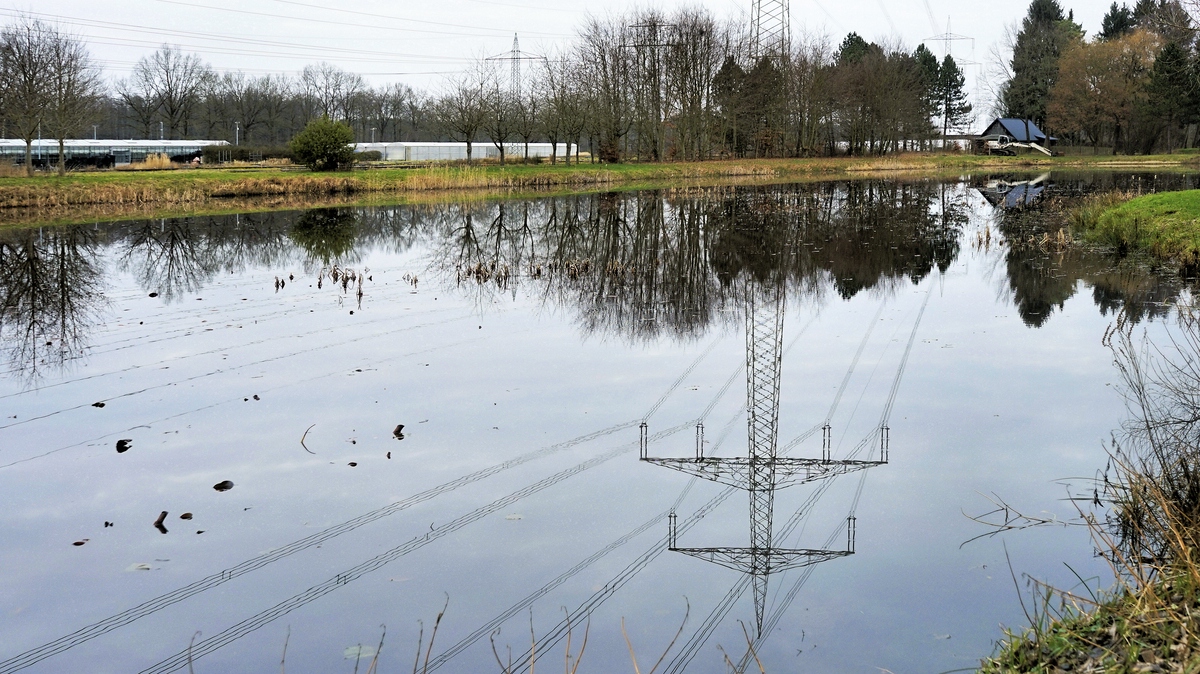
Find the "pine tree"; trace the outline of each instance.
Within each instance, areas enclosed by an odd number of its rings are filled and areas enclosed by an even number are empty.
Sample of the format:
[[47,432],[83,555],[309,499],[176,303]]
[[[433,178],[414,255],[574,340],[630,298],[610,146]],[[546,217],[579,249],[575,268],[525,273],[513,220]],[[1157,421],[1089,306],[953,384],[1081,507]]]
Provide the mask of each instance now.
[[1115,39],[1133,31],[1136,26],[1133,11],[1126,5],[1113,2],[1109,10],[1102,19],[1102,27],[1099,37],[1103,40]]
[[936,56],[922,43],[914,51],[913,58],[916,63],[922,102],[927,115],[930,119],[941,116],[942,107],[939,91],[940,83],[939,64]]
[[938,90],[943,121],[943,146],[945,136],[951,127],[959,127],[970,122],[972,108],[965,90],[965,76],[950,54],[947,54],[939,68]]
[[1006,116],[1031,119],[1040,124],[1044,124],[1050,90],[1057,76],[1059,58],[1068,44],[1082,37],[1082,28],[1074,23],[1072,15],[1065,18],[1057,0],[1033,0],[1017,37],[1011,64],[1013,76],[1006,84],[1002,93],[1001,100]]
[[1155,60],[1147,90],[1149,110],[1156,116],[1166,122],[1167,136],[1167,152],[1172,150],[1171,130],[1179,123],[1190,123],[1195,118],[1192,76],[1192,65],[1188,56],[1184,49],[1174,42],[1170,42],[1162,48]]
[[844,39],[839,48],[839,52],[838,61],[844,63],[856,63],[862,60],[870,50],[870,45],[860,36],[856,32],[851,32]]

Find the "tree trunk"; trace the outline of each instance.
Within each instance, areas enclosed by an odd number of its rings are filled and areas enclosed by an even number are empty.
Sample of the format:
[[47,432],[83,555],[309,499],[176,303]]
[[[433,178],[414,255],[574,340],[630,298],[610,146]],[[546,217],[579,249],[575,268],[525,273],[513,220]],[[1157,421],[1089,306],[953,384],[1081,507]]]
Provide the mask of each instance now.
[[33,177],[32,152],[32,140],[27,138],[26,142],[25,163],[26,173],[27,177]]
[[469,139],[466,142],[467,158],[467,162],[469,166],[472,162],[472,143]]
[[58,174],[60,177],[66,175],[65,160],[65,151],[64,147],[65,143],[63,138],[58,138]]

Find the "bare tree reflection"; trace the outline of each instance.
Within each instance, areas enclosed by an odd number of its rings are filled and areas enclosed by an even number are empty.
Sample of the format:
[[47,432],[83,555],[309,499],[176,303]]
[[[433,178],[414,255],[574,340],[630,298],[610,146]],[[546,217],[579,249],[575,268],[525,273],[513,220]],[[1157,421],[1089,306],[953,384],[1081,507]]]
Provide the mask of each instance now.
[[8,230],[0,241],[0,339],[10,364],[10,369],[31,385],[49,369],[60,368],[85,350],[90,329],[101,320],[104,302],[102,265],[99,260],[95,232],[82,226],[39,230]]
[[127,229],[122,243],[124,251],[120,258],[122,269],[132,271],[142,289],[158,293],[165,301],[170,302],[185,294],[197,292],[220,268],[220,258],[212,248],[213,241],[199,219],[181,217],[138,222]]

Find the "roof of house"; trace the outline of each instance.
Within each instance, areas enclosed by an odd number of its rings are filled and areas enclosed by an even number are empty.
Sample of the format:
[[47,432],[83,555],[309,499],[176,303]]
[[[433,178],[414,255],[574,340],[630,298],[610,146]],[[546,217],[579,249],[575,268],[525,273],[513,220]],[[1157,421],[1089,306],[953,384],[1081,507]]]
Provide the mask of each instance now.
[[[989,125],[988,130],[992,129],[998,123],[1012,139],[1017,142],[1037,142],[1046,139],[1046,134],[1041,131],[1033,121],[1015,118],[998,118]],[[1029,135],[1025,135],[1027,127]]]

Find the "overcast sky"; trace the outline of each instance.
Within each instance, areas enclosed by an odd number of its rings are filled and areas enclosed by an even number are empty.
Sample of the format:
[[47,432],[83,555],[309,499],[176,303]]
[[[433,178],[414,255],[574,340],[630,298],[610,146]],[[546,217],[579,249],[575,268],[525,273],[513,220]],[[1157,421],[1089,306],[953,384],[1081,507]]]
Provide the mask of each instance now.
[[[750,0],[705,0],[642,2],[631,0],[49,0],[0,1],[8,18],[20,10],[54,21],[84,37],[111,79],[125,76],[137,59],[167,42],[198,53],[217,70],[242,70],[253,73],[298,72],[305,64],[323,60],[362,74],[373,84],[401,81],[419,88],[436,88],[448,73],[456,72],[474,57],[508,51],[517,32],[523,50],[542,54],[568,43],[586,14],[620,13],[636,6],[670,9],[683,6],[705,6],[720,18],[749,16]],[[951,43],[955,59],[980,63],[967,68],[969,85],[978,91],[992,46],[1003,39],[1004,28],[1023,17],[1029,0],[812,0],[791,0],[792,31],[827,34],[835,43],[852,30],[870,40],[899,40],[910,49],[923,41],[940,57],[945,45],[926,38],[946,32],[948,20],[952,33],[972,38]],[[1109,0],[1060,0],[1065,10],[1072,9],[1089,36],[1096,33]]]

